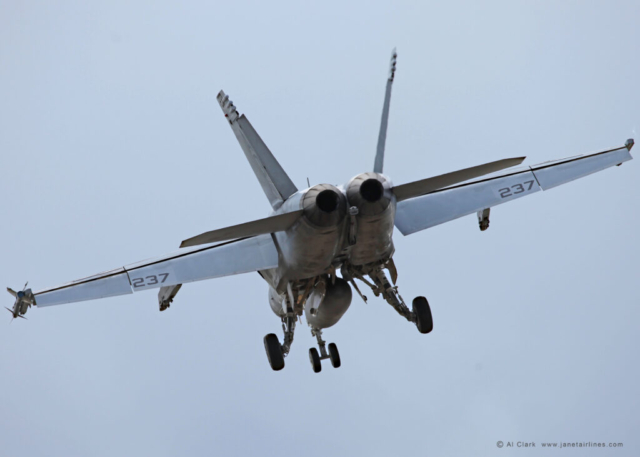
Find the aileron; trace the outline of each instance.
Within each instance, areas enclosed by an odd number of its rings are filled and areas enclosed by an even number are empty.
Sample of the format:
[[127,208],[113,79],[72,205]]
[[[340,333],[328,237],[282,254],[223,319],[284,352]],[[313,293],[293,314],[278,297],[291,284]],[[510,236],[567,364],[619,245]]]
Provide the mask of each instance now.
[[92,277],[82,279],[49,289],[34,292],[35,301],[37,306],[41,307],[81,301],[90,300],[132,293],[131,285],[127,273],[124,268],[118,269],[96,275]]

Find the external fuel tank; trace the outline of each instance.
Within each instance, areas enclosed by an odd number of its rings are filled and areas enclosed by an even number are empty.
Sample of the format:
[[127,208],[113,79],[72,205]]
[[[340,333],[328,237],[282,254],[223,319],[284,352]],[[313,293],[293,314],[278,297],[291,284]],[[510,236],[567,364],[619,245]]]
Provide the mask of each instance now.
[[336,324],[345,313],[349,307],[352,299],[352,291],[348,282],[343,279],[335,276],[332,281],[329,277],[325,277],[320,280],[311,293],[305,304],[305,316],[308,324],[313,328],[322,329],[330,327]]

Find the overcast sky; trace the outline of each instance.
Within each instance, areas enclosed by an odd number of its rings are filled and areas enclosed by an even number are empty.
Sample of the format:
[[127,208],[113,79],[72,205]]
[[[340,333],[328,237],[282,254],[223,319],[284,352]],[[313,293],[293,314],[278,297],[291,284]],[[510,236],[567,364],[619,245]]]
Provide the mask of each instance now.
[[[0,0],[0,276],[2,286],[44,288],[175,250],[182,240],[198,233],[267,216],[270,207],[214,97],[223,88],[253,124],[299,188],[307,182],[340,184],[373,167],[389,55],[395,45],[399,53],[388,134],[385,172],[398,184],[502,158],[527,155],[527,165],[622,145],[627,138],[640,137],[638,1],[588,2],[319,2],[43,2]],[[350,310],[324,337],[340,347],[343,367],[313,374],[306,354],[314,342],[306,325],[300,325],[284,371],[271,372],[263,347],[263,335],[282,331],[267,302],[267,286],[256,273],[185,285],[168,311],[158,313],[156,291],[29,311],[29,321],[10,322],[9,312],[0,319],[0,456],[259,455],[352,456],[502,455],[528,452],[497,448],[496,441],[535,441],[539,455],[542,441],[624,443],[623,449],[590,449],[588,455],[639,455],[639,383],[640,163],[635,160],[597,175],[493,209],[489,231],[480,232],[474,215],[405,238],[394,233],[400,292],[407,300],[425,294],[431,303],[435,325],[432,335],[421,335],[380,298],[365,304],[355,297]],[[584,450],[562,450],[569,455],[587,455]]]

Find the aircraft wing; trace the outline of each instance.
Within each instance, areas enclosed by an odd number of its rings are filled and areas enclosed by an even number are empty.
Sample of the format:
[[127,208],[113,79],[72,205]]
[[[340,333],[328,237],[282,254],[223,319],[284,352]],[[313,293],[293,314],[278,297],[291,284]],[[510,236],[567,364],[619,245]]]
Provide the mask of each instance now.
[[38,307],[48,306],[83,301],[125,294],[202,280],[278,267],[278,253],[270,234],[266,234],[215,245],[181,250],[164,256],[140,262],[51,288],[33,292],[33,299]]
[[634,140],[628,140],[624,146],[584,155],[544,163],[499,174],[474,181],[436,190],[421,196],[397,202],[395,225],[404,236],[471,214],[523,197],[542,190],[546,190],[633,159],[630,152]]

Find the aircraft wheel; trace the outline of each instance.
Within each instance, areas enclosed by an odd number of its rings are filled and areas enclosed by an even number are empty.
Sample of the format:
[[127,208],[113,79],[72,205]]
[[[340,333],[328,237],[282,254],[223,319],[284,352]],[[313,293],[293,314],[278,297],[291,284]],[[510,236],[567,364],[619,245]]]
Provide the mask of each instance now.
[[328,346],[328,350],[331,363],[334,368],[339,368],[341,365],[340,355],[339,354],[338,349],[335,343],[330,343]]
[[320,372],[322,367],[321,364],[321,360],[319,356],[318,350],[315,348],[311,348],[309,351],[309,356],[313,371],[316,373]]
[[274,334],[269,334],[264,337],[264,342],[265,348],[270,366],[274,371],[278,371],[284,368],[284,357],[281,346],[279,342],[278,337]]
[[416,319],[416,325],[420,333],[426,334],[431,332],[433,329],[433,321],[431,312],[429,304],[425,297],[416,297],[413,301],[413,311],[415,315]]

